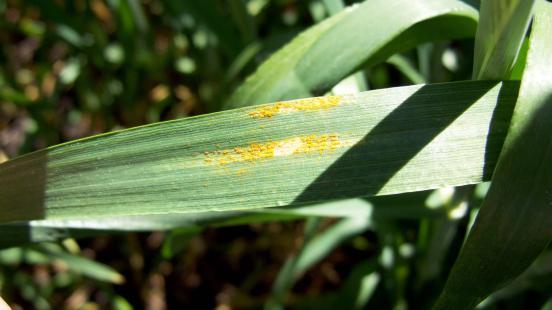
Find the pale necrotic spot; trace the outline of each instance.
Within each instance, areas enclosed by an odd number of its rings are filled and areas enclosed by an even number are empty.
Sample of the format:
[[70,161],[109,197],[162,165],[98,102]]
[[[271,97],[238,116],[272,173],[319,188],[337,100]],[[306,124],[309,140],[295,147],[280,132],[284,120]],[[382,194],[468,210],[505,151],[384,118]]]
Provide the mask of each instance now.
[[303,143],[300,137],[291,139],[282,141],[283,142],[278,143],[274,150],[274,156],[286,156],[294,154],[296,151],[300,149]]

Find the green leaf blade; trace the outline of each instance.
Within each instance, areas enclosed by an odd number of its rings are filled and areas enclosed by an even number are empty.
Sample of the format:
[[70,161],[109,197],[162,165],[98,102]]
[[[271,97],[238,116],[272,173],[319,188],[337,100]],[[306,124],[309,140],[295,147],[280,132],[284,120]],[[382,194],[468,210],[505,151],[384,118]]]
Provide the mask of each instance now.
[[86,276],[99,281],[103,281],[118,284],[124,283],[125,279],[123,275],[122,275],[112,268],[108,266],[85,257],[70,253],[63,250],[55,244],[42,244],[34,247],[33,249],[39,252],[46,254],[50,258],[59,260],[66,264],[71,270],[78,272]]
[[530,41],[528,59],[510,129],[487,196],[482,206],[477,219],[453,268],[443,292],[434,309],[465,309],[474,307],[492,292],[506,285],[525,270],[547,246],[552,238],[552,134],[552,78],[552,62],[549,56],[552,52],[552,43],[547,39],[552,29],[552,4],[542,1],[538,3]]
[[476,34],[473,79],[507,79],[513,67],[524,38],[531,19],[534,5],[537,0],[516,0],[512,1],[494,0],[481,1],[480,15],[481,13],[480,22]]
[[[155,124],[93,137],[60,145],[0,164],[0,220],[4,222],[39,219],[85,219],[138,215],[233,211],[311,203],[353,197],[391,194],[449,186],[478,183],[489,178],[505,135],[519,84],[515,82],[485,82],[481,81],[404,87],[367,92],[341,97],[335,106],[326,106],[333,98],[301,100],[235,110],[187,119]],[[15,170],[27,171],[19,176]]]
[[[384,61],[394,54],[414,47],[420,43],[445,39],[463,38],[473,36],[475,32],[477,13],[473,8],[460,1],[450,0],[435,0],[419,2],[413,2],[405,0],[395,1],[376,0],[364,2],[360,5],[348,8],[305,31],[263,64],[259,68],[229,99],[226,108],[234,108],[293,98],[301,98],[324,93],[341,80],[363,65],[371,65]],[[394,16],[392,23],[388,16]]]

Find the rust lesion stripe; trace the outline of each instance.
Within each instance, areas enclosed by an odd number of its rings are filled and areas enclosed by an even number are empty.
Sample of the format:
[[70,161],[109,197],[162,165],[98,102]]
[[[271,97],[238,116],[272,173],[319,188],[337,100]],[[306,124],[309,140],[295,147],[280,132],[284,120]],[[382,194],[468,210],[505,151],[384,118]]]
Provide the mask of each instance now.
[[342,102],[342,96],[326,96],[324,97],[320,97],[301,99],[289,101],[276,102],[276,103],[258,108],[253,110],[248,113],[250,117],[257,119],[267,118],[271,118],[277,114],[289,112],[312,111],[323,110],[333,108]]
[[310,135],[300,136],[278,141],[272,141],[260,143],[252,143],[246,146],[229,149],[218,150],[204,153],[204,163],[223,165],[240,162],[250,162],[284,156],[289,156],[301,154],[307,155],[314,154],[324,154],[345,146],[350,144],[342,142],[337,134],[327,134],[317,135],[314,134]]

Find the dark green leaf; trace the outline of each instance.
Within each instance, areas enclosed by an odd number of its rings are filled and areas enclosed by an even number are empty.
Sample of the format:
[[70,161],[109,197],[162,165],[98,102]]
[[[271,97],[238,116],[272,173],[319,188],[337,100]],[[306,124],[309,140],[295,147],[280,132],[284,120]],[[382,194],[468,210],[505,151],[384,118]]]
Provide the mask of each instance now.
[[446,287],[434,309],[466,309],[474,307],[492,292],[506,285],[525,270],[546,247],[552,238],[552,121],[552,57],[552,41],[548,39],[552,29],[552,4],[541,0],[537,5],[536,14],[531,34],[526,68],[523,77],[520,92],[507,138],[494,174],[491,186],[474,225],[447,281]]

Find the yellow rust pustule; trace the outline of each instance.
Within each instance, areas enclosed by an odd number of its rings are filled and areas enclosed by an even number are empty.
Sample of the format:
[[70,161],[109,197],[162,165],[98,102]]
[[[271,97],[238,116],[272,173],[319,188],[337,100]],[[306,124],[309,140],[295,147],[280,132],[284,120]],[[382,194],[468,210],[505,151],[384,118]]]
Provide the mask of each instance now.
[[317,154],[322,154],[333,151],[338,148],[349,144],[341,142],[337,134],[329,134],[300,136],[278,141],[272,141],[261,143],[252,143],[247,146],[208,152],[204,152],[204,162],[207,164],[217,164],[222,166],[233,163],[242,162],[250,162],[277,157],[304,154],[304,155]]
[[342,98],[341,96],[328,96],[324,97],[319,97],[277,102],[273,104],[258,108],[248,113],[250,117],[257,119],[267,118],[271,118],[279,113],[288,112],[310,111],[325,110],[337,106],[341,102]]

